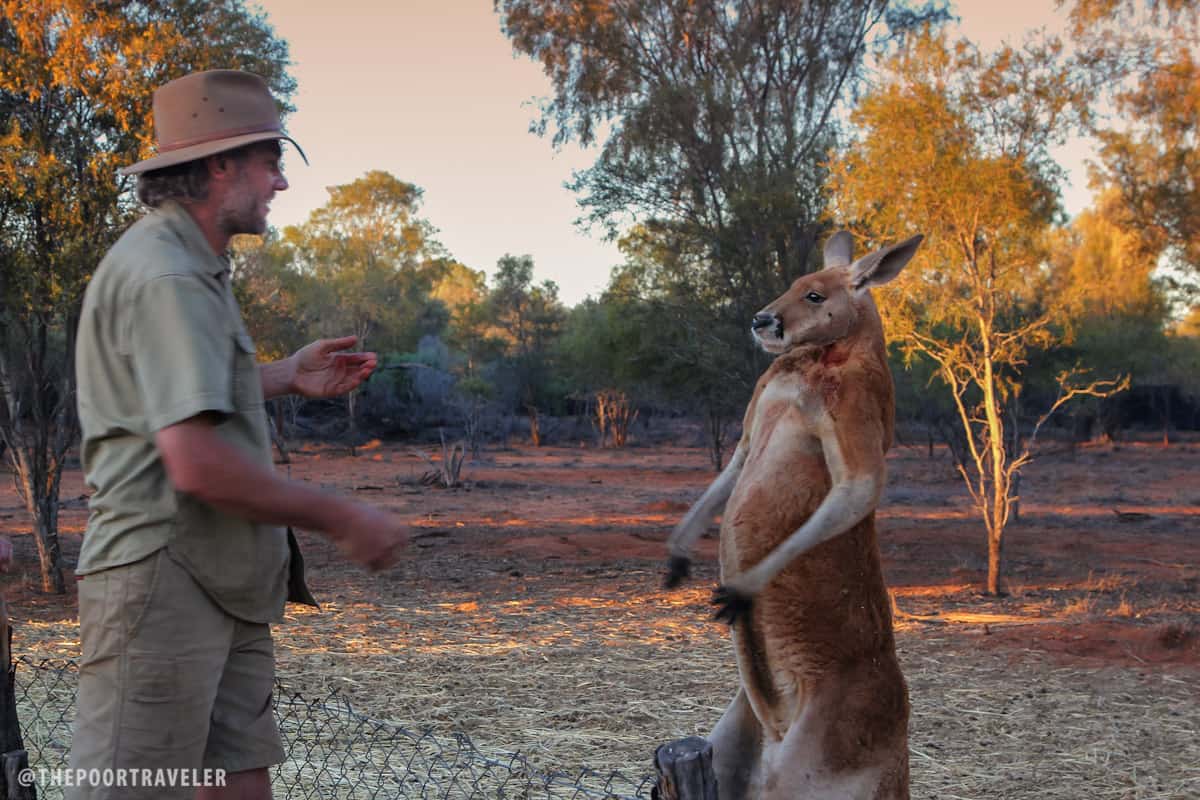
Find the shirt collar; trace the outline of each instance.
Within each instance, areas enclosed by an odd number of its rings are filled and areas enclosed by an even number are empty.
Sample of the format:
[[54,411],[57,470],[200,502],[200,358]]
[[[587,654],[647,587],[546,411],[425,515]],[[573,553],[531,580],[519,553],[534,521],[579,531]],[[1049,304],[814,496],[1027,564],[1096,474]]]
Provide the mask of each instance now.
[[169,199],[160,204],[152,213],[158,214],[166,221],[168,226],[180,239],[188,251],[193,253],[198,257],[190,263],[196,271],[214,277],[219,277],[221,273],[228,272],[230,267],[228,259],[224,253],[220,254],[215,253],[200,227],[182,204],[175,200]]

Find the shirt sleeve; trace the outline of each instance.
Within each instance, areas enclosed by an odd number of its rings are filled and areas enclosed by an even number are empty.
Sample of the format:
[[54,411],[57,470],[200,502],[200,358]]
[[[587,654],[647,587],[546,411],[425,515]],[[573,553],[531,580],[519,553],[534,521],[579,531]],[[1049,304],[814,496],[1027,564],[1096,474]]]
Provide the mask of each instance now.
[[197,276],[172,274],[153,278],[141,287],[128,313],[132,314],[130,347],[135,375],[147,424],[151,434],[204,412],[234,413],[233,390],[233,338],[226,328],[227,311],[221,296]]

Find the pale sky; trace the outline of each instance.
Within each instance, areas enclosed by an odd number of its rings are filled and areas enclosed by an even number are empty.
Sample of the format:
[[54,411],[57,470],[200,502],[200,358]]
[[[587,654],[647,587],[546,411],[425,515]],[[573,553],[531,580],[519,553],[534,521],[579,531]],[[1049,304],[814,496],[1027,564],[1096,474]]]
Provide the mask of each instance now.
[[[270,220],[277,227],[300,223],[327,199],[326,187],[353,182],[371,169],[382,169],[425,190],[420,215],[438,229],[437,238],[455,259],[491,277],[498,259],[506,254],[533,256],[536,280],[551,279],[559,285],[561,298],[570,306],[603,290],[620,256],[616,246],[573,225],[581,213],[574,195],[563,186],[574,170],[590,165],[597,153],[571,146],[557,153],[548,141],[527,131],[537,114],[533,101],[551,92],[538,64],[514,55],[490,0],[252,0],[265,11],[277,34],[288,41],[298,88],[286,126],[311,161],[308,167],[295,154],[284,157],[291,188],[274,199]],[[985,47],[1019,36],[1028,28],[1056,22],[1052,2],[966,0],[956,4],[967,35]],[[1066,197],[1067,210],[1073,214],[1089,203],[1080,155],[1063,158],[1075,184]]]

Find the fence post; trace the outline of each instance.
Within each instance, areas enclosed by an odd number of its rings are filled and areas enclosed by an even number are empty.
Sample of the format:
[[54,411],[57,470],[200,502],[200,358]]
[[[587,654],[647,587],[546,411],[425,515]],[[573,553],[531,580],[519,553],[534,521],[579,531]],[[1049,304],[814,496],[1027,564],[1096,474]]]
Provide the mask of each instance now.
[[28,765],[28,755],[24,748],[17,711],[15,692],[15,669],[12,662],[11,649],[12,630],[8,620],[7,605],[0,596],[0,667],[3,671],[3,697],[0,701],[0,787],[6,800],[36,800],[36,790],[32,785],[26,786],[17,778]]
[[655,767],[659,777],[651,792],[652,800],[717,800],[717,783],[712,767],[712,746],[706,739],[693,736],[660,745],[655,752]]

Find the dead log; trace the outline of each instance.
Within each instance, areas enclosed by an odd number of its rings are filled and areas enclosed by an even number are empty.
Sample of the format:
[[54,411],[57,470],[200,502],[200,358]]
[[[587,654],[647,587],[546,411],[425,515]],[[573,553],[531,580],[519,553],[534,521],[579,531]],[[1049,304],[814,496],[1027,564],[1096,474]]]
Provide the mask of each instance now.
[[718,800],[717,783],[712,766],[712,746],[706,739],[694,736],[663,744],[656,749],[654,761],[659,780],[651,791],[651,800]]

